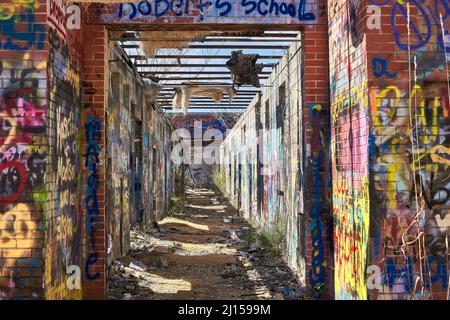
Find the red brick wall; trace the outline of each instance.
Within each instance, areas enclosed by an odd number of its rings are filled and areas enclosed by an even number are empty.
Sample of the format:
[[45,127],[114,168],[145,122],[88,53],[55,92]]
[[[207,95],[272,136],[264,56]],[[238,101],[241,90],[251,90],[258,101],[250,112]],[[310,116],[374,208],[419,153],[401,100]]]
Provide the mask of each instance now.
[[46,128],[48,149],[45,186],[47,193],[47,203],[45,207],[45,232],[46,236],[44,285],[47,299],[82,299],[82,291],[80,285],[83,266],[83,250],[82,246],[83,228],[83,218],[82,187],[85,183],[80,173],[81,164],[83,160],[82,151],[79,147],[79,139],[83,133],[81,126],[82,98],[81,53],[81,32],[77,30],[68,30],[64,24],[56,24],[52,18],[59,16],[65,11],[64,5],[58,6],[53,3],[48,18],[48,29],[47,38],[49,45],[47,61],[47,115]]
[[83,174],[87,182],[83,189],[86,220],[85,237],[85,252],[83,286],[85,299],[101,299],[106,297],[106,258],[105,199],[104,155],[105,141],[105,98],[107,66],[108,60],[106,55],[107,45],[107,32],[104,26],[88,25],[83,25],[83,33],[84,37],[83,46],[83,108],[82,119],[84,135],[81,147],[84,153]]
[[328,71],[327,15],[326,8],[326,1],[318,1],[318,20],[316,24],[305,27],[303,32],[304,66],[303,76],[304,82],[303,90],[304,106],[304,120],[307,163],[306,170],[309,177],[305,184],[306,196],[306,211],[308,220],[306,230],[306,273],[307,287],[312,288],[316,297],[325,298],[333,298],[333,274],[332,269],[333,265],[331,244],[332,240],[331,233],[332,228],[330,215],[329,182],[330,177],[328,149],[329,143],[329,133]]

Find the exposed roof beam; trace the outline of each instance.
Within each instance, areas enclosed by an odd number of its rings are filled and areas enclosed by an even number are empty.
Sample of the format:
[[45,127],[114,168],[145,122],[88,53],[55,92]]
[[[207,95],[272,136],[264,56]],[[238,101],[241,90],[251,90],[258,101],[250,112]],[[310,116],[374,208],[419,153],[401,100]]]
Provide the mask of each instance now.
[[[208,82],[195,82],[197,83],[190,82],[192,83],[188,83],[189,85],[212,86],[231,86],[232,84],[232,82],[216,82],[212,83]],[[166,83],[162,83],[162,85],[167,86],[178,87],[182,87],[186,85],[187,85],[187,83]],[[238,87],[252,87],[254,86],[248,85],[241,85]],[[262,88],[265,87],[272,87],[269,85],[270,86],[264,85],[259,86]],[[193,80],[200,80],[197,78],[193,78]]]
[[[197,110],[201,109],[218,111],[227,110],[241,110],[245,111],[247,109],[244,107],[239,107],[225,108],[207,107],[190,107],[189,110]],[[172,109],[167,107],[163,107],[161,108],[167,111],[167,110],[174,111],[177,113],[181,113],[183,111],[180,109]],[[221,110],[216,110],[219,109]]]
[[[236,93],[239,94],[250,94],[261,93],[261,91],[259,90],[237,90]],[[169,92],[173,92],[174,90],[174,88],[162,88],[161,91],[162,92],[166,93]]]
[[[143,60],[164,59],[222,59],[220,60],[227,59],[228,59],[232,56],[228,55],[177,55],[157,54],[157,55],[149,57],[141,55],[129,55],[129,57],[138,60]],[[261,55],[257,58],[260,59],[280,59],[284,57],[281,55]]]
[[[195,107],[199,107],[218,108],[225,109],[234,108],[238,108],[236,107],[243,108],[247,108],[248,104],[242,104],[224,105],[205,104],[193,104],[188,106],[190,107],[189,108]],[[172,109],[174,108],[170,105],[160,105],[161,107],[166,109],[168,108]],[[179,109],[173,109],[176,110],[181,110]]]
[[[166,67],[187,68],[204,68],[202,67],[211,68],[226,68],[226,64],[206,64],[208,63],[202,64],[179,64],[181,65],[174,63],[175,64],[160,63],[162,64],[154,63],[149,64],[146,63],[142,64],[135,64],[136,67],[162,67],[160,68]],[[270,64],[261,64],[266,68],[272,68],[277,65],[272,63]]]
[[265,42],[283,42],[281,43],[290,42],[300,42],[300,39],[293,38],[273,39],[269,39],[265,38],[259,39],[248,37],[240,37],[218,38],[195,39],[183,38],[176,38],[178,39],[170,38],[163,38],[159,39],[149,38],[138,38],[112,38],[108,40],[113,41],[117,41],[126,42],[130,41],[139,42],[155,41],[174,42],[178,42],[182,43],[189,42],[195,43],[214,42],[260,42],[258,43]]
[[[244,105],[246,106],[250,104],[251,100],[249,101],[237,101],[233,100],[232,102],[228,101],[221,101],[221,102],[217,104],[213,101],[191,100],[189,105],[196,105],[201,104],[201,105],[205,104],[212,105],[227,105],[231,106],[238,105]],[[170,106],[172,106],[172,100],[157,100],[161,105]]]
[[[207,101],[213,101],[215,100],[209,97],[196,96],[192,96],[191,101],[202,101],[206,100]],[[254,98],[252,97],[234,97],[234,98],[230,100],[234,101],[250,101]],[[157,101],[171,101],[172,99],[172,97],[162,97],[157,99],[159,100]],[[226,98],[222,99],[222,101],[228,101],[229,98],[227,96]]]
[[[188,46],[183,46],[183,49],[259,49],[261,50],[268,49],[272,50],[276,49],[281,50],[287,49],[290,47],[287,45],[186,45]],[[138,49],[141,47],[138,45],[122,45],[120,46],[124,49]],[[164,49],[163,46],[162,48],[158,48],[160,49]]]
[[[210,74],[214,75],[218,74],[227,75],[231,75],[229,71],[188,71],[172,70],[170,71],[138,71],[139,73],[147,75],[147,74],[151,74],[155,76],[159,75],[159,74],[163,75],[172,74],[178,74],[182,75],[187,74],[191,75],[194,74]],[[269,71],[261,71],[257,73],[260,74],[265,74],[267,75],[272,73]]]
[[[193,78],[183,77],[172,77],[170,78],[160,78],[160,81],[186,81],[207,80],[229,80],[231,81],[231,77],[197,77]],[[162,83],[162,85],[183,85],[183,83],[179,83],[175,84],[171,83],[171,84],[166,83]],[[269,78],[266,76],[260,76],[259,79],[264,80]],[[224,83],[219,85],[232,85],[232,81],[228,83]],[[145,76],[145,73],[140,73],[145,78],[149,78]],[[208,84],[208,83],[204,82],[206,83],[200,83],[201,85]],[[214,83],[214,85],[218,85],[216,84]]]
[[[294,38],[298,36],[300,32],[291,31],[293,32],[278,32],[256,31],[240,31],[236,32],[222,31],[209,31],[206,37],[265,37],[290,38]],[[135,37],[137,33],[133,32],[124,32],[124,38]]]

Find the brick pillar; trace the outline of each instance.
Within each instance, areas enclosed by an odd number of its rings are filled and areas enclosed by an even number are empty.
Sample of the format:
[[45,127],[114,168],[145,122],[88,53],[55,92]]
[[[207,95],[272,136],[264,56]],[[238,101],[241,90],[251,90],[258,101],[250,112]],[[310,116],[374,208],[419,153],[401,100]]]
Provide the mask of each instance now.
[[[450,185],[449,181],[450,107],[448,80],[450,76],[450,19],[447,3],[431,0],[419,1],[391,1],[371,6],[371,10],[362,12],[367,22],[364,34],[367,38],[367,61],[370,125],[369,139],[370,161],[369,171],[370,191],[370,259],[367,264],[371,269],[371,279],[368,283],[369,299],[448,299],[449,269],[450,254],[446,243],[450,230]],[[375,286],[373,279],[384,271],[380,286]],[[410,13],[409,36],[408,31],[408,4]],[[410,243],[404,245],[402,238],[409,239]]]
[[104,160],[105,140],[105,98],[107,63],[107,32],[105,27],[101,25],[93,25],[83,24],[84,37],[83,64],[83,112],[82,116],[83,138],[82,146],[83,154],[83,174],[84,178],[83,197],[85,232],[85,253],[83,287],[85,299],[104,299],[106,295],[106,275],[107,253],[105,205],[105,183],[104,172],[105,164]]
[[317,298],[333,298],[333,273],[332,269],[333,259],[330,250],[332,241],[331,232],[331,222],[329,192],[330,187],[329,183],[330,179],[328,154],[329,118],[328,73],[328,42],[326,1],[319,0],[318,11],[318,20],[315,24],[306,26],[303,33],[304,63],[303,87],[304,103],[304,118],[306,150],[306,156],[305,209],[307,219],[306,236],[306,279],[307,287],[312,288]]

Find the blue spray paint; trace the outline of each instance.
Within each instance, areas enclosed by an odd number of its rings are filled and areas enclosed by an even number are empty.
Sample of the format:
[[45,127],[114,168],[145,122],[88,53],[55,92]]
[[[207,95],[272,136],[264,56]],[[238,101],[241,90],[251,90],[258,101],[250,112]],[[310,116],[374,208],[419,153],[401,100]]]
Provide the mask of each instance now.
[[[22,4],[22,6],[17,6],[16,10],[20,10],[20,8],[27,6],[26,11],[22,13],[18,13],[12,14],[10,18],[2,20],[0,31],[0,49],[6,50],[25,51],[34,49],[37,50],[43,50],[46,37],[46,33],[44,24],[40,24],[35,22],[34,2],[27,4]],[[26,24],[26,30],[16,30],[16,26],[22,28]]]
[[[84,154],[85,160],[85,166],[89,172],[87,183],[88,184],[87,191],[84,201],[84,205],[87,211],[86,220],[87,218],[86,224],[88,233],[91,238],[89,242],[90,249],[95,249],[95,224],[97,221],[99,214],[97,191],[99,184],[98,178],[97,165],[99,162],[99,154],[100,150],[99,143],[101,137],[100,126],[100,118],[91,115],[85,125],[86,135],[86,153]],[[89,254],[85,265],[85,271],[86,275],[89,280],[94,280],[100,276],[99,271],[93,275],[89,273],[89,267],[97,262],[98,257],[96,252]]]
[[138,3],[123,3],[118,5],[118,18],[122,19],[132,20],[136,18],[171,16],[184,16],[189,17],[194,16],[192,11],[201,11],[198,17],[199,21],[203,21],[210,11],[218,17],[225,17],[237,7],[242,8],[244,16],[253,15],[277,17],[288,16],[296,18],[300,21],[312,21],[316,20],[316,15],[312,12],[306,11],[306,0],[301,0],[296,4],[274,0],[243,0],[238,2],[223,0],[201,0],[196,4],[190,0],[157,0],[149,1],[145,0]]
[[323,147],[323,133],[320,127],[322,106],[318,104],[313,104],[307,107],[311,109],[311,126],[312,130],[311,153],[310,160],[312,167],[313,190],[312,197],[312,209],[310,212],[310,228],[309,226],[312,244],[312,258],[310,274],[309,275],[314,294],[317,298],[321,296],[323,287],[325,282],[324,258],[323,256],[324,252],[322,235],[323,231],[323,226],[320,220],[320,215],[322,208],[322,200],[323,194],[321,191],[321,168]]
[[397,75],[393,74],[392,74],[387,71],[387,65],[388,63],[386,59],[384,59],[377,57],[373,57],[372,60],[373,73],[376,78],[380,77],[385,76],[389,78],[393,78]]

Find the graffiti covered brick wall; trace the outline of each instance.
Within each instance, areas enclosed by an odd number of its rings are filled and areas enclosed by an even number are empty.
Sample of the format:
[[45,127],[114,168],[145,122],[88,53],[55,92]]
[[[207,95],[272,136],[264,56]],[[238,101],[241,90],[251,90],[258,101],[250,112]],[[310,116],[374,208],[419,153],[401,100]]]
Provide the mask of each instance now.
[[82,97],[81,52],[81,35],[79,31],[71,31],[61,32],[61,27],[50,22],[52,15],[49,15],[48,40],[49,45],[47,71],[47,95],[48,99],[47,122],[48,163],[45,183],[47,198],[45,229],[46,233],[45,262],[45,286],[47,299],[82,299],[81,274],[83,251],[82,245],[83,225],[82,179],[81,168],[83,161],[83,152],[80,145],[80,139],[84,132],[81,127]]
[[317,2],[313,0],[277,1],[251,0],[240,1],[234,0],[212,1],[208,2],[181,0],[174,2],[166,0],[155,1],[151,0],[145,1],[125,3],[108,8],[101,14],[100,19],[103,23],[127,24],[132,23],[162,23],[185,24],[218,23],[240,23],[244,20],[249,24],[260,24],[264,23],[275,24],[311,24],[317,22]]
[[[446,1],[427,0],[423,1],[371,1],[367,3],[372,7],[366,20],[373,30],[367,30],[368,44],[367,62],[369,73],[369,90],[371,125],[369,135],[371,203],[371,271],[368,283],[370,297],[378,299],[448,299],[449,265],[448,237],[450,228],[449,175],[450,114],[449,85],[450,39],[448,35],[450,28],[450,4]],[[380,13],[387,19],[375,20]]]
[[74,288],[68,288],[68,272],[74,265],[79,277],[82,254],[81,241],[82,228],[79,185],[80,155],[78,145],[81,100],[80,59],[78,40],[79,35],[67,31],[63,36],[47,18],[54,14],[47,15],[47,1],[28,0],[1,3],[0,51],[1,131],[1,219],[1,297],[9,299],[54,298],[82,298],[78,280],[74,282]]
[[44,263],[42,250],[44,246],[44,217],[48,200],[45,190],[44,178],[48,154],[46,134],[47,101],[46,92],[47,87],[46,78],[46,29],[45,20],[40,19],[45,11],[45,1],[30,0],[28,1],[7,1],[0,4],[0,184],[0,299],[30,299],[43,297],[42,282],[44,270]]
[[329,31],[331,131],[332,199],[332,210],[334,225],[335,287],[335,298],[340,299],[367,299],[365,269],[366,271],[369,238],[369,187],[368,154],[369,109],[367,83],[366,52],[367,40],[365,35],[359,31],[362,23],[358,20],[363,9],[362,1],[343,1],[337,0],[328,2]]
[[106,130],[106,184],[105,207],[107,212],[108,232],[108,259],[111,263],[115,258],[125,255],[129,247],[129,234],[131,218],[130,213],[135,204],[131,202],[132,198],[133,183],[131,174],[132,170],[131,162],[134,144],[132,142],[132,101],[137,101],[137,93],[136,89],[138,85],[133,73],[121,56],[121,51],[114,46],[109,52],[109,59],[118,61],[109,65],[109,78]]
[[446,299],[449,267],[447,241],[449,227],[447,190],[448,152],[448,51],[449,7],[446,2],[434,1],[333,1],[329,3],[330,85],[332,113],[332,135],[333,199],[336,275],[336,297],[342,299]]

